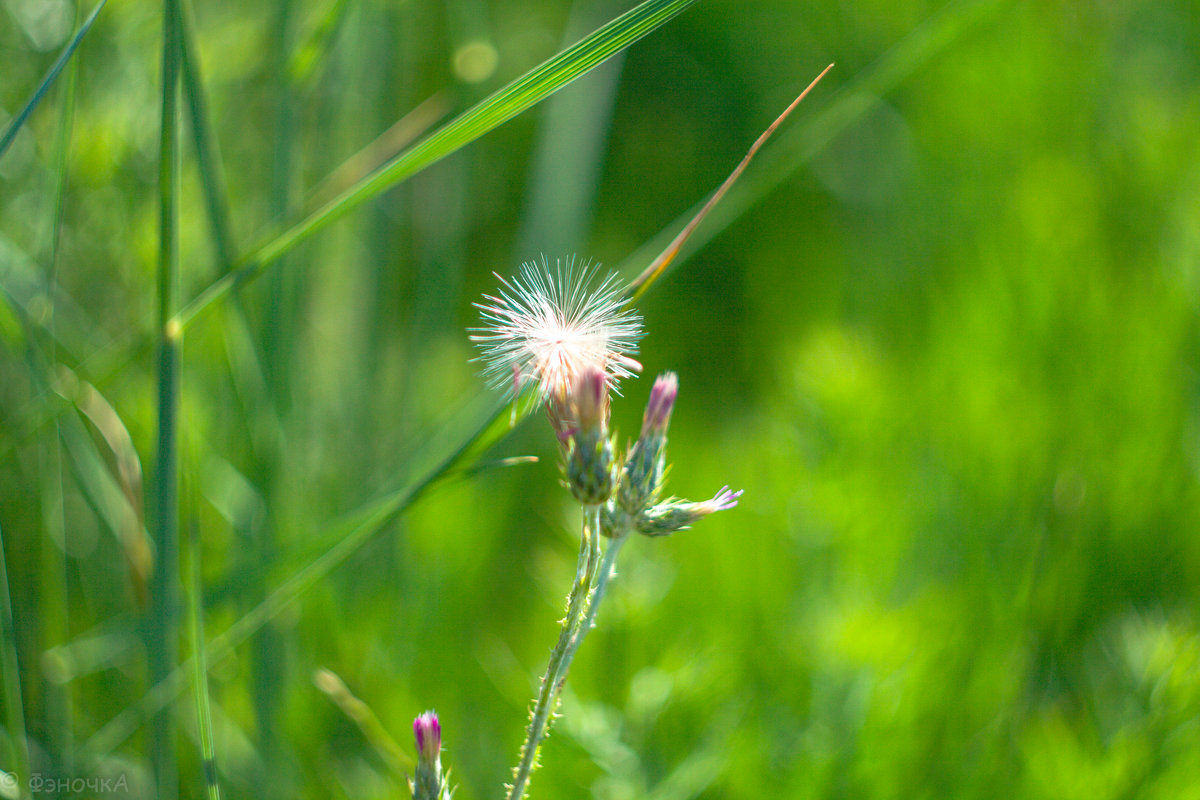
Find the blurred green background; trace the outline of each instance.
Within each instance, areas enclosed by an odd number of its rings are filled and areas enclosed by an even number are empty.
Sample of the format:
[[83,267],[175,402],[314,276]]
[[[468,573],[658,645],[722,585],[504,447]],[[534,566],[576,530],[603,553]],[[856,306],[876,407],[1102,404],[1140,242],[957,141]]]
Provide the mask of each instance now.
[[[183,346],[182,526],[201,535],[207,634],[220,634],[331,544],[330,523],[418,477],[469,431],[490,401],[464,330],[478,321],[472,303],[525,260],[579,254],[632,276],[656,253],[655,238],[722,181],[764,127],[827,62],[838,65],[773,140],[675,268],[643,300],[645,378],[627,383],[613,413],[622,436],[635,433],[653,374],[675,369],[682,385],[670,443],[672,490],[698,500],[727,483],[747,491],[740,506],[671,538],[632,542],[594,634],[581,650],[531,794],[548,798],[1200,798],[1200,375],[1200,7],[1191,1],[704,0],[586,78],[319,233],[188,330]],[[60,121],[70,83],[60,78],[0,163],[0,514],[33,772],[127,778],[130,796],[151,797],[146,727],[115,740],[92,737],[146,694],[143,499],[152,493],[156,400],[154,357],[161,4],[113,0],[80,47],[53,302],[47,301]],[[484,457],[538,455],[539,463],[481,472],[435,488],[210,672],[218,767],[227,798],[401,797],[405,790],[357,728],[311,681],[317,668],[334,670],[409,751],[411,718],[429,706],[439,711],[458,798],[497,797],[512,765],[573,571],[578,510],[560,486],[551,429],[535,415]],[[415,131],[451,117],[632,5],[628,0],[207,0],[194,8],[196,42],[240,253],[324,191],[323,178],[411,111]],[[66,0],[0,0],[0,125],[21,108],[85,12]],[[190,299],[220,274],[190,137],[183,137],[182,294]],[[187,692],[174,704],[183,797],[203,795],[194,707]]]

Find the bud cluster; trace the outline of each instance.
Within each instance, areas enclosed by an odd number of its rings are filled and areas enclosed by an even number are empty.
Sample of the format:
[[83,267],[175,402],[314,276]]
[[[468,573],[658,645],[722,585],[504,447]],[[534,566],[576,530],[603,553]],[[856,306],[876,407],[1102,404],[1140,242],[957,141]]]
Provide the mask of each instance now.
[[577,500],[586,505],[601,506],[601,531],[610,538],[621,538],[631,529],[648,536],[663,536],[688,527],[708,514],[734,507],[742,492],[730,492],[726,486],[711,500],[692,502],[674,498],[661,501],[668,469],[666,461],[667,430],[678,391],[678,381],[674,372],[660,375],[653,386],[643,419],[640,436],[629,448],[623,460],[618,460],[608,428],[609,404],[609,387],[604,371],[597,367],[583,371],[563,403],[550,406],[551,419],[565,444],[565,471],[567,485]]

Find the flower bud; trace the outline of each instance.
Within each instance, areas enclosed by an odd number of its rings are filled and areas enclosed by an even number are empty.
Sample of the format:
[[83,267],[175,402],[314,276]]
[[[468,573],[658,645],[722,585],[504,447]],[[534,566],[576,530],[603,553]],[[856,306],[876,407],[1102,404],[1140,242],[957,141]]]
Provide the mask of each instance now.
[[685,529],[706,516],[717,511],[730,509],[736,506],[743,491],[731,492],[726,485],[711,500],[696,502],[672,499],[656,505],[637,516],[635,526],[639,533],[652,537],[669,535],[679,530]]
[[661,494],[666,467],[665,462],[666,434],[672,409],[678,393],[678,382],[675,374],[668,372],[658,377],[652,389],[644,416],[641,435],[630,451],[626,460],[619,495],[620,506],[628,515],[636,517],[655,501]]
[[578,429],[584,431],[602,431],[606,428],[609,410],[609,390],[607,378],[603,369],[594,364],[586,367],[576,381],[572,389],[570,402]]
[[445,800],[448,796],[446,784],[440,761],[441,741],[441,730],[439,721],[435,712],[431,710],[423,713],[414,720],[413,727],[417,748],[417,763],[414,775],[410,783],[413,800]]
[[577,431],[570,440],[566,465],[567,484],[575,498],[584,505],[599,505],[606,502],[612,494],[616,480],[614,454],[611,439],[596,432]]
[[675,373],[667,372],[657,378],[651,392],[643,420],[642,435],[643,439],[650,437],[665,437],[670,417],[678,392],[678,381]]
[[433,762],[439,758],[441,746],[441,728],[436,712],[431,710],[423,713],[414,720],[413,727],[419,756],[422,761]]
[[613,446],[607,432],[607,422],[609,401],[607,380],[602,369],[593,366],[584,370],[577,380],[571,393],[570,404],[575,425],[569,436],[566,463],[567,483],[576,499],[587,506],[603,504],[612,494],[615,483]]

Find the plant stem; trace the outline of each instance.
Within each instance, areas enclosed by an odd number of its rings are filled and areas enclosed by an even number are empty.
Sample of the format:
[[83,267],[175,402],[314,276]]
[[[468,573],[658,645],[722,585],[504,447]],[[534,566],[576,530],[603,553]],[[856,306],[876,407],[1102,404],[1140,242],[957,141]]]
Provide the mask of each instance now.
[[[172,322],[178,302],[179,286],[178,221],[179,168],[178,123],[179,110],[180,14],[177,0],[164,0],[162,78],[163,82],[159,185],[160,215],[160,247],[158,271],[158,417],[155,498],[156,559],[148,635],[150,683],[155,686],[172,673],[175,665],[178,567],[178,410],[181,378],[179,361],[181,338],[179,327]],[[152,760],[159,800],[173,800],[178,794],[178,784],[173,732],[169,708],[163,708],[155,715],[150,732]]]
[[199,56],[193,32],[194,26],[190,4],[183,9],[181,32],[181,75],[184,92],[187,99],[198,171],[209,220],[211,238],[221,274],[228,272],[236,256],[228,195],[216,136],[213,130],[200,69]]
[[203,763],[203,771],[208,800],[220,800],[220,792],[217,780],[214,739],[208,686],[206,642],[204,635],[201,568],[200,538],[195,520],[190,520],[188,526],[188,577],[186,588],[188,622],[192,651],[192,677]]
[[[40,579],[43,623],[42,652],[70,642],[69,601],[67,570],[68,533],[65,522],[61,448],[59,423],[56,417],[51,424],[44,458],[41,463],[42,518],[47,535],[42,540]],[[57,272],[66,194],[80,59],[73,59],[68,66],[61,92],[61,106],[55,138],[53,162],[56,166],[50,230],[46,245],[46,296],[48,310],[44,323],[46,338],[44,350],[45,376],[52,381],[58,357],[54,302],[57,295]],[[45,714],[48,744],[54,769],[59,777],[73,776],[72,690],[69,682],[47,682],[45,689]]]
[[29,755],[20,682],[19,664],[5,558],[3,550],[3,538],[0,534],[0,634],[2,634],[0,671],[3,677],[3,694],[9,738],[12,744],[14,772],[18,783],[18,797],[27,798],[29,793],[20,790],[21,782],[29,779]]
[[598,577],[593,581],[594,587],[592,596],[588,606],[586,616],[571,642],[566,659],[568,663],[573,659],[575,652],[586,635],[594,626],[598,610],[610,581],[615,575],[615,562],[620,549],[629,538],[627,531],[611,539],[599,569]]
[[[554,694],[551,704],[556,705],[561,694],[568,670],[583,634],[588,619],[595,619],[592,610],[596,595],[597,581],[601,567],[601,536],[599,532],[599,507],[594,508],[595,518],[587,522],[594,532],[588,542],[587,563],[586,567],[588,592],[584,600],[582,612],[583,619],[575,626],[565,655],[554,678]],[[585,507],[585,519],[591,509]]]
[[514,778],[507,796],[508,800],[522,799],[531,774],[537,765],[537,756],[540,744],[548,729],[573,650],[571,646],[586,610],[586,603],[599,561],[599,506],[586,506],[584,512],[580,550],[576,576],[567,599],[567,613],[562,622],[562,627],[558,641],[554,647],[533,708],[525,740],[521,748],[518,765],[514,770]]

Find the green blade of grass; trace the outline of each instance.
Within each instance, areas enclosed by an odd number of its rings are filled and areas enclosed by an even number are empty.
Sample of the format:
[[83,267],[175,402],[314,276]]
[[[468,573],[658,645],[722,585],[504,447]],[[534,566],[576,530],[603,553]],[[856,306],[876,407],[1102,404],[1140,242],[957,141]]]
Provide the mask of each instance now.
[[46,93],[68,62],[84,37],[91,27],[107,0],[101,0],[96,6],[64,49],[26,104],[11,122],[0,139],[0,158],[5,153],[21,127],[43,98]]
[[523,112],[670,20],[691,5],[696,0],[647,0],[501,89],[357,183],[329,202],[275,236],[239,261],[237,269],[212,284],[181,310],[173,321],[182,330],[201,313],[236,287],[262,273],[266,267],[313,234],[380,194]]

